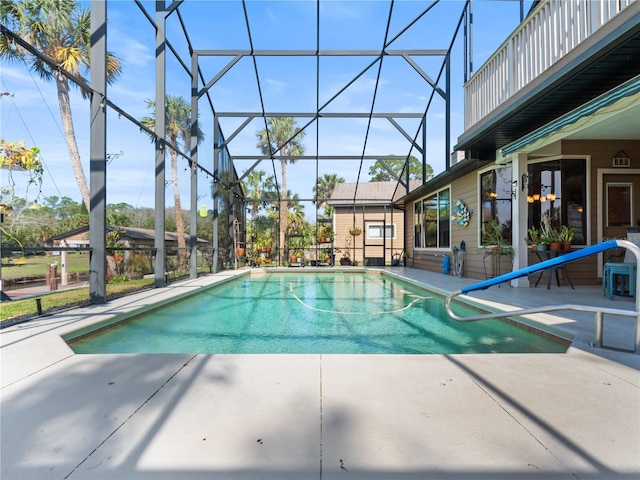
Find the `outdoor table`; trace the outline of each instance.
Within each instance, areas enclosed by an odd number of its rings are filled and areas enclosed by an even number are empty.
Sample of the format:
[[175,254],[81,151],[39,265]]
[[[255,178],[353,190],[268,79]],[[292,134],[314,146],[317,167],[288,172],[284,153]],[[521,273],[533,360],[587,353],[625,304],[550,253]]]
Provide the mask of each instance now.
[[[547,289],[550,289],[552,281],[553,272],[555,271],[556,281],[559,288],[560,285],[560,280],[558,270],[562,269],[565,277],[572,289],[576,289],[575,288],[569,276],[566,268],[567,264],[563,263],[562,265],[545,269],[548,273],[547,285]],[[535,249],[534,252],[540,262],[566,254],[571,252],[573,250],[546,250],[541,252]],[[537,287],[545,271],[541,271],[535,284],[535,287]],[[547,257],[543,259],[541,254],[543,254]]]

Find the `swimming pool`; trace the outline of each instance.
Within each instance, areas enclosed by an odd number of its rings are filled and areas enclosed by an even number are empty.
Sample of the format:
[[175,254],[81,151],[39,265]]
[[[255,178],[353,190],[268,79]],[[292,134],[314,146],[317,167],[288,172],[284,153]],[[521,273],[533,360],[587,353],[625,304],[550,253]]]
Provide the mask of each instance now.
[[232,353],[423,354],[543,352],[564,352],[568,346],[499,320],[460,323],[449,318],[444,309],[443,298],[434,293],[380,274],[344,273],[329,272],[325,273],[269,273],[245,276],[222,285],[212,287],[160,308],[97,328],[95,332],[66,335],[65,339],[75,353],[182,353],[227,354]]

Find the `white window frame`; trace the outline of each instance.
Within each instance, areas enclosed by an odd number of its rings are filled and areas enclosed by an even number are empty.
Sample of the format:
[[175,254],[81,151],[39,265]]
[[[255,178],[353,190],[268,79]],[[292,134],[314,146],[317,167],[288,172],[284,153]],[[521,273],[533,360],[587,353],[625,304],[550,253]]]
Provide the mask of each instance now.
[[[449,190],[449,212],[450,214],[448,218],[449,226],[449,245],[452,245],[452,239],[453,231],[451,223],[451,217],[453,210],[452,189],[450,184],[446,186],[430,193],[422,197],[414,202],[412,215],[415,217],[415,203],[422,203],[425,199],[435,195],[437,195],[444,191]],[[418,247],[414,246],[413,248],[418,251],[430,251],[428,252],[441,251],[445,252],[451,251],[452,246],[445,247],[441,246],[435,247]],[[424,244],[425,230],[423,226],[424,218],[424,209],[421,210],[420,217],[420,227],[421,243]],[[415,238],[413,242],[415,246]],[[415,231],[415,224],[414,226],[414,233]]]
[[[483,214],[482,210],[483,206],[482,189],[482,178],[485,174],[507,168],[513,168],[513,166],[505,165],[496,165],[477,171],[477,193],[478,211],[477,216],[478,220],[477,225],[477,244],[478,248],[483,247],[482,242],[482,236]],[[515,221],[516,215],[514,211],[514,205],[517,205],[513,195],[510,200],[511,204],[511,216],[510,220],[512,223]],[[500,200],[507,201],[506,197]],[[512,237],[512,245],[514,241]],[[513,176],[513,169],[512,174]]]
[[[383,222],[378,223],[367,223],[367,230],[366,234],[368,239],[373,240],[383,240],[384,238],[389,239],[396,239],[396,233],[397,231],[396,224],[386,224],[386,227]],[[381,230],[385,227],[385,236],[380,235],[376,236],[371,236],[370,229],[373,227]],[[387,235],[388,229],[392,229],[392,235]]]

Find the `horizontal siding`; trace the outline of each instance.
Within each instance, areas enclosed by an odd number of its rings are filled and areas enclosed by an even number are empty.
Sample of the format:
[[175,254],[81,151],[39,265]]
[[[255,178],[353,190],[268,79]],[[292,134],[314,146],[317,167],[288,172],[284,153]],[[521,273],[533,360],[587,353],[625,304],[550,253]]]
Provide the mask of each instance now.
[[[611,141],[595,140],[569,141],[560,141],[558,154],[568,158],[591,158],[588,190],[590,199],[588,216],[589,220],[590,244],[597,243],[597,214],[600,207],[597,203],[597,171],[603,168],[612,169],[612,158],[622,149],[632,159],[630,169],[640,169],[640,141]],[[477,189],[478,181],[477,172],[473,172],[452,182],[451,187],[452,202],[459,199],[464,202],[468,209],[474,211],[467,228],[452,222],[452,246],[459,246],[463,240],[466,245],[465,263],[466,277],[480,279],[492,274],[490,267],[491,263],[479,249],[478,233],[480,220]],[[601,283],[598,273],[598,256],[593,256],[567,265],[567,272],[574,285],[595,285]],[[418,268],[433,271],[441,271],[442,259],[417,250],[413,261],[409,263]],[[413,244],[414,212],[412,203],[406,210],[407,227],[405,232]],[[634,207],[635,216],[640,219],[640,195],[637,195]],[[540,261],[534,253],[528,255],[528,265],[534,265]],[[500,267],[501,274],[510,271],[508,260],[503,260]],[[559,272],[561,285],[567,285],[562,270]],[[546,273],[539,283],[546,286]],[[538,277],[537,273],[530,280],[533,284]],[[620,174],[624,174],[624,168],[619,168]],[[553,287],[556,282],[554,273]]]
[[[368,257],[384,258],[385,263],[391,263],[393,253],[401,253],[405,247],[404,238],[405,230],[404,213],[399,210],[393,210],[387,206],[386,213],[384,207],[365,207],[359,206],[356,210],[354,223],[353,208],[345,208],[335,207],[334,212],[334,227],[335,231],[334,246],[341,251],[336,255],[337,263],[341,257],[346,245],[350,245],[349,251],[351,259],[358,261],[359,265],[363,264],[365,252]],[[395,238],[386,240],[386,251],[383,251],[383,239],[367,239],[365,228],[365,219],[367,224],[371,222],[385,222],[389,225],[395,224]],[[349,230],[354,224],[362,229],[361,235],[354,237],[349,234]]]

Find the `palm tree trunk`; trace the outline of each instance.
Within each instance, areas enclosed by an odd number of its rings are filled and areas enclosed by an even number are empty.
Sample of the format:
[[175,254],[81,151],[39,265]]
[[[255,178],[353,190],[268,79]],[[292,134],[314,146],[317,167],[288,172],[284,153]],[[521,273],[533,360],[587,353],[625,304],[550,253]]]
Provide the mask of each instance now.
[[90,211],[90,194],[85,175],[83,170],[79,153],[73,125],[72,114],[70,106],[68,80],[65,78],[62,79],[56,76],[56,82],[61,119],[66,142],[68,147],[72,167],[83,201],[88,211]]
[[177,253],[179,271],[183,271],[186,270],[186,244],[184,236],[184,225],[182,212],[178,177],[177,158],[177,153],[173,150],[171,150],[171,166],[173,185],[174,204],[177,235],[178,251],[178,255]]

